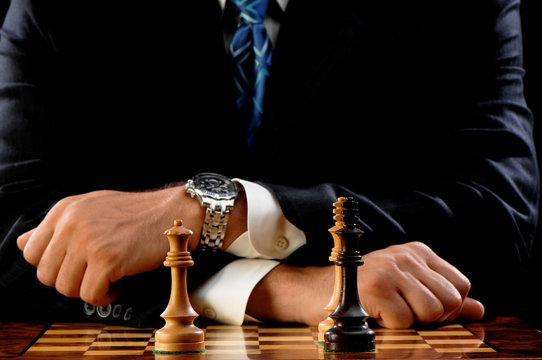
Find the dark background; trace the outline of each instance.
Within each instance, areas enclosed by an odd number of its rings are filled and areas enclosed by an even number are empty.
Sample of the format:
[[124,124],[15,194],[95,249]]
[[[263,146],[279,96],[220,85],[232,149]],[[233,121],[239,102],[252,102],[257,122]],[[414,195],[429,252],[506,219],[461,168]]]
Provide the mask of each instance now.
[[[538,149],[538,166],[542,168],[542,110],[541,105],[542,95],[541,84],[542,86],[541,69],[542,59],[541,55],[542,33],[542,23],[539,18],[542,13],[542,0],[523,0],[521,6],[523,26],[524,50],[524,66],[526,70],[525,81],[525,93],[528,104],[534,114],[535,124],[535,143]],[[542,214],[539,214],[539,229],[534,247],[533,257],[531,263],[531,273],[527,285],[529,290],[525,297],[528,313],[524,315],[524,318],[530,321],[541,330],[542,326],[542,225]],[[502,266],[506,266],[506,261],[504,261]]]

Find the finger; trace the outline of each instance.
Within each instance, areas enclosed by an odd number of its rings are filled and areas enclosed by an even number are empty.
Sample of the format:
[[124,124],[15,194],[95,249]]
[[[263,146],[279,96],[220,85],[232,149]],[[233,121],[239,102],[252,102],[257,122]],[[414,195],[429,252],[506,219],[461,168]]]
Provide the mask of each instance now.
[[73,259],[66,258],[68,240],[62,231],[60,234],[53,234],[42,254],[39,262],[37,266],[37,275],[39,280],[44,284],[48,286],[56,286],[57,277],[62,266],[65,261],[70,261]]
[[444,321],[450,322],[455,320],[459,318],[469,321],[477,321],[482,319],[485,312],[485,308],[482,303],[476,300],[467,297],[462,304],[462,305],[457,311],[452,314],[446,319]]
[[444,306],[444,312],[441,318],[436,321],[440,322],[447,321],[448,319],[458,315],[461,311],[464,299],[466,298],[471,288],[471,284],[468,278],[464,275],[455,267],[437,255],[427,247],[425,253],[426,265],[434,271],[431,274],[427,272],[427,276],[422,280],[436,295],[442,302]]
[[[380,297],[367,299],[363,306],[371,315],[377,322],[381,326],[386,328],[395,329],[409,328],[415,322],[415,317],[409,306],[401,296],[397,292],[393,295],[384,298]],[[373,306],[375,310],[370,310]],[[371,304],[375,304],[375,306],[371,305]]]
[[80,290],[82,282],[87,266],[86,262],[83,257],[75,255],[67,256],[62,264],[57,276],[55,286],[58,292],[68,297],[73,297],[75,298],[80,297]]
[[109,286],[111,285],[109,279],[101,269],[100,267],[92,266],[89,264],[84,274],[80,289],[80,295],[81,299],[88,303],[98,306],[105,306],[113,302],[117,297],[119,292],[116,288]]
[[463,301],[467,296],[470,291],[471,286],[470,280],[458,270],[454,267],[450,265],[449,267],[444,266],[440,269],[433,267],[431,268],[444,277],[448,282],[452,284],[459,294]]
[[33,229],[20,235],[17,239],[17,245],[20,250],[23,251],[26,246],[29,239],[35,229]]
[[405,300],[401,293],[398,284],[398,278],[404,278],[399,272],[387,271],[380,267],[372,270],[361,267],[358,274],[358,288],[360,300],[364,309],[369,313],[371,317],[375,318],[380,325],[389,328],[408,328],[414,323],[415,317],[409,305]]
[[58,202],[46,215],[40,224],[33,230],[22,235],[20,241],[18,238],[18,246],[20,247],[24,245],[23,255],[28,262],[38,267],[38,265],[44,252],[53,236],[58,222],[66,208],[69,201],[65,199]]
[[417,322],[424,323],[434,322],[442,316],[445,310],[441,299],[435,295],[435,293],[419,280],[417,276],[411,273],[404,273],[402,281],[398,281],[399,290],[398,291],[406,301],[414,315]]
[[24,247],[23,254],[25,260],[35,266],[38,266],[45,250],[47,247],[54,233],[54,229],[51,229],[45,226],[40,226],[33,231],[28,238]]
[[418,280],[433,294],[442,307],[440,311],[436,309],[434,314],[427,314],[426,322],[440,322],[444,321],[454,314],[459,313],[463,304],[463,298],[460,293],[456,288],[454,284],[450,282],[447,278],[436,272],[430,269],[424,269],[426,270],[417,275]]
[[459,315],[460,318],[469,321],[477,321],[482,319],[485,313],[485,309],[484,305],[480,302],[474,299],[467,297],[464,302],[461,313]]
[[445,294],[441,295],[445,306],[446,310],[442,317],[437,321],[441,322],[448,321],[457,317],[461,313],[463,306],[471,287],[471,284],[468,278],[462,274],[459,270],[443,260],[441,264],[436,264],[430,265],[445,279],[442,284],[450,284],[454,287],[449,290],[447,298]]
[[436,272],[446,278],[449,282],[453,284],[463,299],[465,299],[470,291],[471,285],[470,280],[462,273],[455,267],[443,259],[435,255],[427,258],[427,265]]
[[397,286],[414,313],[418,322],[427,323],[438,321],[449,316],[459,309],[462,304],[463,300],[460,294],[452,283],[444,276],[430,268],[427,263],[428,259],[434,257],[440,259],[428,248],[422,245],[419,251],[412,253],[403,253],[398,259],[397,265],[400,271],[398,275],[400,277]]

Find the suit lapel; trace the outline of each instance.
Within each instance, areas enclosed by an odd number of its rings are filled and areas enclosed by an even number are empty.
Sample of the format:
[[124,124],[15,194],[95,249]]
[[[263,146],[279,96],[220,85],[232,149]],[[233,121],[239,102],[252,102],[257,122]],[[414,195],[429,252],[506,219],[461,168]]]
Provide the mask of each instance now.
[[361,35],[362,26],[357,12],[348,10],[349,0],[337,0],[330,6],[330,0],[290,0],[284,15],[273,56],[273,66],[268,89],[268,105],[274,109],[266,109],[275,114],[281,108],[291,114],[302,112],[304,107],[309,106],[314,93],[318,91],[327,77],[331,76],[338,61],[345,58],[348,54],[351,44],[358,42]]
[[[449,1],[392,0],[364,1],[360,0],[290,0],[282,21],[273,58],[273,66],[268,89],[267,109],[273,116],[300,115],[306,107],[311,106],[314,95],[324,88],[330,78],[338,76],[345,77],[345,71],[336,71],[347,64],[359,73],[365,71],[372,72],[371,65],[384,69],[388,65],[396,67],[391,71],[401,71],[406,65],[398,59],[409,56],[405,51],[411,51],[413,56],[417,56],[422,51],[427,51],[427,38],[431,38],[436,33],[447,5]],[[354,53],[359,57],[359,63],[348,62]]]

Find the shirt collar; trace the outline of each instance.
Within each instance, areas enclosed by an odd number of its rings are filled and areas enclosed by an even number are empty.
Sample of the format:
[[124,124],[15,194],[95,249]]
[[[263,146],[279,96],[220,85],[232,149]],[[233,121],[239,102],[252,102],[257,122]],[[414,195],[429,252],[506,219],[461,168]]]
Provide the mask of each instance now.
[[[289,1],[290,0],[275,0],[279,6],[282,10],[283,11],[285,11],[287,5]],[[222,9],[223,10],[224,10],[226,2],[226,0],[218,0]]]

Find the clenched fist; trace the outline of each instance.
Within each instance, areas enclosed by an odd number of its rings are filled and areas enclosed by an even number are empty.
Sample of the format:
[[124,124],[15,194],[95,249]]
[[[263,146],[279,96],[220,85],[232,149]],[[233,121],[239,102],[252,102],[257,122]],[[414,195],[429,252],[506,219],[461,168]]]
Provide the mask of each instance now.
[[194,231],[190,246],[193,250],[197,245],[202,224],[204,211],[198,203],[185,194],[184,185],[155,191],[133,193],[114,191],[98,191],[65,198],[58,202],[50,211],[38,227],[20,236],[17,242],[27,261],[37,267],[37,276],[44,285],[55,287],[61,293],[70,297],[79,297],[89,303],[96,305],[106,305],[112,302],[118,294],[111,285],[123,277],[149,271],[161,266],[168,249],[168,242],[163,233],[177,217],[183,219],[185,224]]

